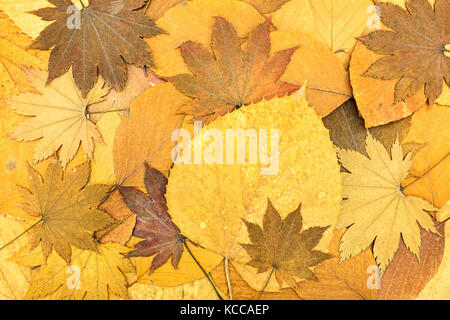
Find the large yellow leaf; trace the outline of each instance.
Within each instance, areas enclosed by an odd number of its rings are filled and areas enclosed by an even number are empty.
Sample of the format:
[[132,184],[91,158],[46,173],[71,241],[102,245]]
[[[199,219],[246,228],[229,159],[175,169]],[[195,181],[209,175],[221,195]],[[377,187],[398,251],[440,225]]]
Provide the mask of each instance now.
[[450,198],[449,178],[450,166],[450,143],[448,126],[450,122],[450,108],[446,106],[441,106],[436,104],[432,106],[426,106],[413,115],[411,127],[403,143],[413,142],[425,145],[415,155],[412,160],[412,165],[410,175],[403,183],[405,193],[409,195],[424,198],[438,208],[442,207]]
[[166,14],[157,20],[157,25],[168,33],[147,40],[154,55],[154,60],[157,67],[157,73],[162,76],[166,77],[189,72],[180,54],[178,47],[182,42],[190,40],[194,41],[209,47],[214,22],[216,16],[221,16],[232,24],[240,37],[244,37],[258,25],[264,21],[263,16],[255,9],[251,6],[243,2],[235,0],[196,0],[192,1],[188,1],[181,5],[176,6],[167,11]]
[[356,39],[367,27],[369,19],[377,12],[368,8],[374,5],[371,0],[326,0],[322,1],[306,0],[291,0],[280,9],[273,14],[273,23],[278,30],[283,31],[300,31],[310,34],[318,40],[327,45],[330,50],[336,53],[345,66],[348,66],[350,55],[356,42]]
[[[215,162],[209,156],[200,164],[175,164],[170,176],[166,195],[170,214],[182,233],[197,243],[231,261],[250,286],[256,290],[261,290],[269,272],[257,275],[255,269],[243,265],[250,259],[239,244],[250,242],[243,219],[260,224],[267,206],[267,199],[270,199],[283,218],[289,213],[295,210],[302,201],[303,227],[335,225],[340,204],[341,180],[334,150],[327,131],[312,108],[308,107],[305,97],[292,96],[278,98],[245,107],[216,120],[203,129],[203,134],[197,133],[190,146],[182,150],[183,157],[188,154],[203,140],[205,144],[199,148],[211,156],[219,152],[211,150],[211,133],[226,137],[226,129],[252,129],[256,130],[267,129],[268,141],[273,129],[278,130],[279,136],[279,170],[274,166],[272,172],[260,171],[268,167],[260,162],[249,164],[249,152],[245,151],[245,161],[242,165],[235,161],[236,151],[232,156],[230,150],[237,150],[236,145],[227,145],[228,154],[231,163],[220,164],[221,157],[217,157]],[[326,249],[333,234],[330,227],[316,248],[317,250]],[[274,143],[268,142],[267,150],[272,150],[272,156],[276,157],[276,139]],[[267,290],[276,290],[279,286],[272,280]],[[225,142],[220,148],[216,146],[218,151],[225,146]]]
[[366,144],[367,157],[355,151],[339,149],[338,154],[342,166],[350,172],[343,174],[343,196],[346,200],[344,201],[337,228],[349,227],[342,238],[340,249],[342,262],[357,255],[374,243],[373,250],[378,266],[384,271],[396,252],[401,236],[408,249],[418,257],[421,242],[419,225],[427,231],[438,233],[430,216],[425,210],[434,211],[435,207],[419,197],[405,196],[400,185],[408,174],[411,164],[411,152],[404,158],[402,149],[397,139],[394,143],[389,154],[385,147],[370,134],[367,135]]
[[326,46],[309,35],[301,32],[271,32],[271,38],[272,44],[271,49],[272,53],[298,46],[298,48],[294,53],[288,66],[281,80],[290,83],[301,85],[307,81],[306,96],[308,101],[314,108],[319,116],[323,117],[327,115],[351,97],[352,92],[349,82],[347,73],[340,63],[338,59]]
[[100,78],[94,87],[84,99],[76,86],[70,71],[46,86],[47,73],[33,69],[27,71],[28,78],[34,87],[38,90],[41,94],[28,93],[9,99],[6,103],[17,113],[29,117],[18,126],[10,137],[20,141],[30,141],[39,140],[34,149],[34,161],[39,162],[58,152],[59,159],[64,168],[74,158],[80,146],[91,160],[94,148],[94,142],[102,142],[102,138],[94,123],[89,118],[90,113],[89,106],[102,101],[109,89],[105,87],[103,82]]
[[[31,273],[29,268],[18,264],[12,261],[8,261],[11,255],[15,253],[28,242],[29,238],[27,234],[25,235],[0,250],[0,300],[20,300],[24,298],[28,289],[30,283]],[[1,248],[24,231],[24,228],[20,222],[11,217],[4,215],[0,215],[0,246]]]
[[7,15],[0,11],[0,95],[0,99],[3,100],[20,93],[27,92],[36,92],[29,83],[26,75],[22,68],[27,67],[33,67],[38,69],[45,70],[47,65],[48,55],[46,52],[28,49],[28,47],[31,43],[31,39],[27,35],[23,34],[20,30]]

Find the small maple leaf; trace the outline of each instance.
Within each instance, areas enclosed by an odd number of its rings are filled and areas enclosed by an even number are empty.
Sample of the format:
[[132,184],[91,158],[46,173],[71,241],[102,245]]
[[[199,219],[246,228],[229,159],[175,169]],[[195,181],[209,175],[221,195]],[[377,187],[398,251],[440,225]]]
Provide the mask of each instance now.
[[388,55],[377,60],[363,75],[374,78],[388,80],[399,79],[395,87],[394,104],[412,96],[425,86],[425,96],[432,104],[441,95],[444,81],[450,86],[450,59],[447,55],[446,45],[450,42],[450,0],[436,0],[434,10],[428,0],[408,0],[406,3],[407,11],[394,4],[375,1],[380,10],[380,18],[384,25],[391,29],[372,32],[360,38],[364,45],[371,50],[379,54]]
[[270,19],[257,27],[250,34],[243,49],[241,46],[241,41],[234,27],[222,17],[217,17],[212,31],[212,47],[213,55],[199,43],[188,41],[181,44],[180,48],[182,57],[190,70],[193,74],[182,74],[168,78],[181,92],[190,97],[197,98],[195,102],[182,107],[180,112],[193,115],[195,119],[204,119],[208,122],[219,116],[245,105],[258,102],[263,99],[270,99],[276,96],[281,97],[292,93],[298,90],[301,86],[279,81],[285,70],[296,47],[278,52],[269,59],[271,42],[269,33]]
[[341,261],[357,255],[374,242],[373,252],[379,266],[383,272],[394,256],[401,236],[408,249],[418,257],[421,241],[419,224],[425,230],[438,233],[430,215],[423,210],[436,211],[434,207],[426,201],[420,198],[404,195],[401,185],[403,180],[407,177],[411,164],[411,152],[404,159],[402,147],[397,139],[393,144],[391,150],[391,156],[381,143],[368,134],[366,141],[366,150],[369,158],[352,150],[337,149],[341,165],[351,173],[343,173],[343,207],[336,228],[344,228],[349,227],[342,237],[340,247]]
[[131,257],[137,257],[141,256],[148,257],[157,254],[153,260],[149,274],[166,263],[170,257],[173,267],[177,269],[183,250],[183,244],[184,238],[180,233],[179,228],[172,222],[165,199],[166,187],[168,180],[162,173],[146,164],[146,170],[144,182],[147,190],[147,194],[133,187],[119,187],[119,190],[125,202],[130,210],[137,214],[136,225],[133,232],[134,236],[145,239],[134,246],[137,248],[126,256]]
[[21,206],[27,213],[34,217],[40,217],[32,231],[31,250],[41,242],[43,255],[47,259],[53,249],[65,260],[69,262],[71,258],[71,245],[83,249],[95,250],[96,246],[93,234],[95,230],[104,228],[114,221],[108,214],[96,208],[107,193],[109,187],[104,185],[87,185],[89,177],[90,167],[88,161],[63,176],[62,167],[58,162],[54,161],[49,164],[43,177],[33,168],[29,166],[30,190],[21,186],[17,186],[24,202]]
[[30,48],[46,50],[52,49],[49,64],[49,74],[47,83],[67,72],[73,65],[73,76],[76,84],[85,97],[96,82],[98,72],[115,90],[120,90],[124,87],[127,73],[125,62],[142,66],[153,66],[153,60],[147,44],[143,39],[163,33],[148,17],[134,10],[143,6],[146,0],[90,0],[87,7],[83,6],[79,12],[79,21],[70,21],[69,8],[74,6],[70,0],[49,0],[55,7],[44,8],[31,12],[45,20],[54,22],[44,29]]
[[86,98],[81,97],[79,89],[74,85],[72,74],[68,72],[47,86],[45,84],[46,72],[31,69],[26,71],[29,81],[42,94],[29,93],[23,94],[7,100],[8,105],[17,113],[29,117],[15,129],[10,138],[22,141],[30,141],[39,140],[34,151],[34,160],[38,162],[44,160],[58,151],[60,161],[64,168],[73,158],[81,145],[88,158],[92,158],[94,147],[94,141],[103,142],[102,137],[96,125],[90,118],[90,106],[103,101],[103,97],[108,93],[109,88],[104,86],[104,81],[99,78],[95,86],[89,93]]
[[317,265],[323,261],[332,257],[328,254],[317,250],[313,250],[319,242],[328,227],[313,227],[302,231],[302,225],[301,204],[297,209],[282,220],[280,215],[268,199],[268,205],[263,220],[263,228],[256,224],[245,221],[252,244],[241,244],[251,258],[249,265],[257,269],[259,274],[271,270],[275,270],[275,275],[280,287],[284,281],[290,283],[295,283],[294,277],[311,280],[316,278],[313,272],[309,268]]
[[245,2],[250,4],[256,8],[260,13],[264,14],[268,14],[273,12],[279,9],[286,3],[291,0],[242,0]]

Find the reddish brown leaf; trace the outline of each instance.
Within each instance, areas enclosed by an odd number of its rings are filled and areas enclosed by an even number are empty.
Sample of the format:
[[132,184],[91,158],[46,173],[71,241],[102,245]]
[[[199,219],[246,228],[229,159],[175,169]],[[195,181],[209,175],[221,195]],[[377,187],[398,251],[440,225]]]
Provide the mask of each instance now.
[[441,236],[421,230],[421,235],[422,243],[420,249],[420,262],[407,248],[401,240],[398,249],[391,263],[382,276],[381,285],[381,289],[378,293],[377,299],[382,300],[407,300],[415,298],[422,290],[437,271],[441,263],[445,246],[444,223],[437,227]]
[[153,66],[153,61],[147,44],[142,38],[148,38],[163,32],[149,18],[133,10],[143,6],[146,0],[90,0],[89,7],[84,7],[79,12],[79,21],[76,20],[77,12],[68,8],[74,6],[70,0],[48,0],[56,7],[50,7],[37,10],[32,12],[44,20],[54,22],[43,30],[31,47],[44,50],[52,49],[49,64],[49,72],[48,83],[65,73],[71,66],[75,82],[85,97],[97,79],[97,71],[114,89],[119,90],[123,88],[126,81],[127,71],[125,62],[142,66]]
[[380,30],[367,34],[360,39],[369,49],[379,54],[386,55],[371,65],[364,75],[370,77],[387,80],[399,79],[396,85],[394,104],[414,95],[425,86],[425,95],[432,104],[442,93],[444,79],[450,85],[450,58],[444,54],[448,50],[444,48],[450,41],[450,0],[436,0],[434,11],[428,0],[407,0],[406,5],[407,11],[394,4],[375,1],[380,10],[380,17],[384,25],[392,30]]
[[169,79],[178,89],[186,95],[197,99],[194,103],[188,104],[182,108],[181,112],[192,115],[197,119],[206,119],[207,122],[236,108],[266,99],[270,99],[276,96],[280,97],[294,92],[299,89],[298,85],[283,82],[279,80],[283,74],[296,48],[287,49],[276,53],[269,58],[271,43],[269,33],[270,19],[257,27],[250,34],[244,46],[241,46],[241,41],[234,27],[222,17],[217,16],[212,35],[212,46],[213,56],[208,50],[198,43],[190,41],[184,42],[180,47],[182,57],[192,74],[180,74]]
[[129,187],[120,187],[119,190],[125,202],[130,210],[137,214],[136,225],[133,232],[134,236],[145,239],[135,245],[136,249],[128,254],[128,257],[134,257],[143,256],[148,257],[157,254],[152,263],[150,273],[165,264],[170,257],[173,267],[177,268],[183,249],[182,245],[183,239],[178,228],[172,221],[167,208],[165,196],[166,191],[167,179],[164,175],[155,169],[146,165],[145,183],[147,194],[135,188]]

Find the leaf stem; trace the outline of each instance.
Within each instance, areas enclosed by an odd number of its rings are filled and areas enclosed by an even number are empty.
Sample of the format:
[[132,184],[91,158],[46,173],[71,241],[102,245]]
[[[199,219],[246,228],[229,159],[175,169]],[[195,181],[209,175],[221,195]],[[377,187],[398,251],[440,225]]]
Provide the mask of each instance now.
[[229,293],[229,296],[230,300],[233,300],[233,296],[232,289],[229,272],[229,256],[225,257],[225,272],[227,284],[228,289]]
[[43,222],[43,218],[42,218],[36,222],[25,230],[20,234],[10,241],[4,245],[0,248],[0,251],[7,247],[8,246],[21,237],[32,229],[36,226],[41,222]]
[[148,0],[148,1],[145,6],[144,10],[144,14],[145,16],[147,12],[149,7],[152,0]]
[[115,109],[99,111],[95,111],[89,112],[89,111],[86,113],[90,115],[95,114],[102,114],[114,112],[122,112],[131,110],[128,108],[122,108],[124,109]]
[[216,287],[212,281],[207,273],[193,254],[190,249],[186,242],[187,238],[183,236],[182,241],[183,245],[184,245],[188,252],[201,270],[208,280],[213,288],[219,300],[224,300],[219,293]]
[[271,271],[262,290],[261,290],[259,295],[257,299],[258,300],[260,300],[262,296],[263,295],[266,288],[270,281],[273,274],[276,269],[276,267],[274,266]]

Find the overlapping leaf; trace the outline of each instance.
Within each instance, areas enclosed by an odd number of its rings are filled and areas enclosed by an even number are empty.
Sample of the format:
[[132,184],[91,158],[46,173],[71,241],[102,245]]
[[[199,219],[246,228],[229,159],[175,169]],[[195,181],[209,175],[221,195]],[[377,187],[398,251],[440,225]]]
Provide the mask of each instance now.
[[[132,11],[143,6],[146,0],[91,0],[88,7],[84,7],[79,11],[73,8],[73,3],[69,0],[49,0],[55,6],[39,9],[33,12],[43,19],[54,22],[45,28],[33,44],[32,48],[45,50],[52,49],[49,64],[49,70],[48,83],[64,74],[72,66],[74,81],[84,97],[85,97],[97,81],[97,72],[115,89],[119,90],[124,87],[127,73],[125,62],[142,66],[153,66],[153,60],[146,43],[142,38],[149,38],[163,32],[150,19],[142,14]],[[67,11],[73,14],[72,18],[68,16]],[[69,10],[70,6],[74,10]]]
[[171,82],[181,91],[187,95],[199,99],[194,103],[188,105],[180,111],[193,115],[197,119],[205,118],[210,120],[242,106],[257,102],[261,100],[284,96],[297,90],[300,86],[279,81],[285,70],[296,47],[275,53],[269,60],[270,47],[269,20],[255,28],[250,34],[244,48],[241,48],[241,41],[234,27],[222,17],[217,16],[212,35],[212,45],[213,55],[199,43],[188,41],[182,44],[180,48],[183,59],[193,74],[181,74],[170,78]]

